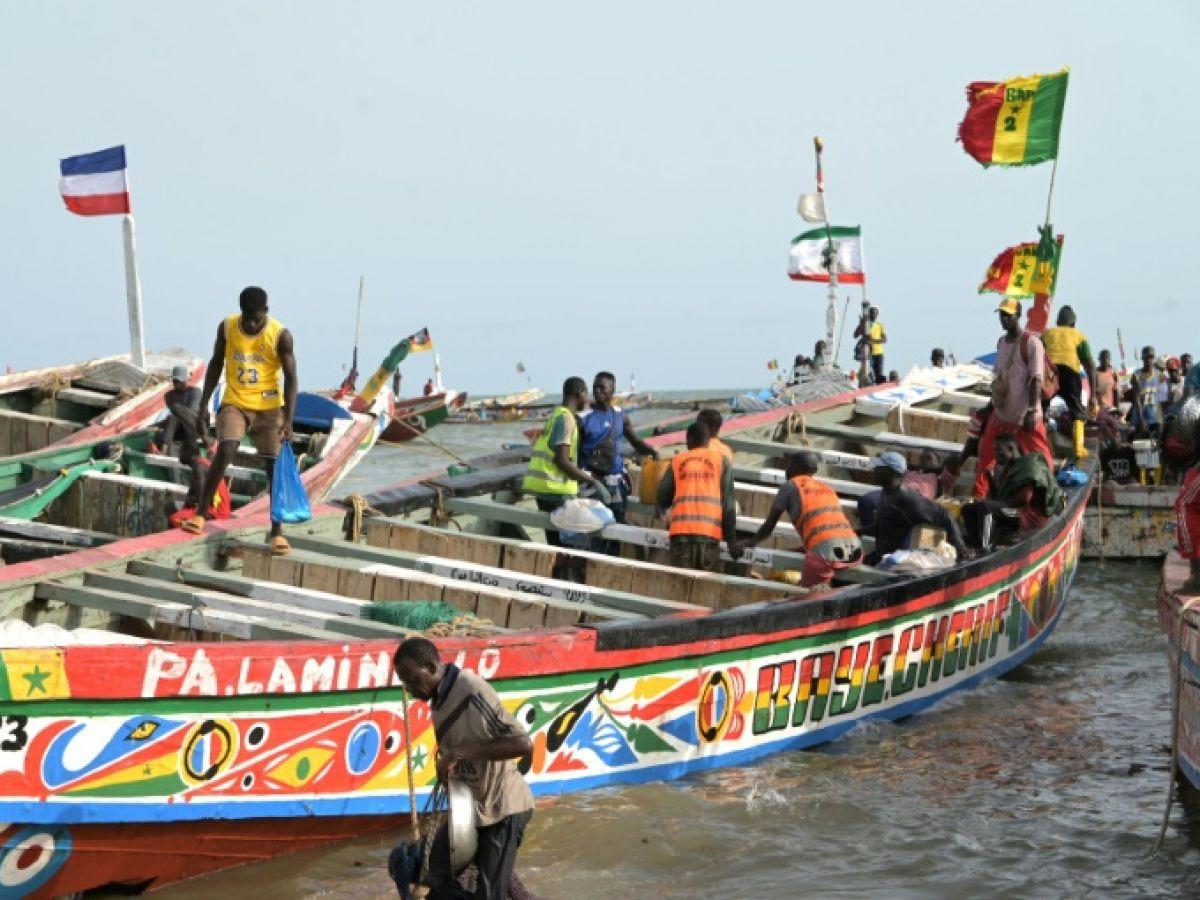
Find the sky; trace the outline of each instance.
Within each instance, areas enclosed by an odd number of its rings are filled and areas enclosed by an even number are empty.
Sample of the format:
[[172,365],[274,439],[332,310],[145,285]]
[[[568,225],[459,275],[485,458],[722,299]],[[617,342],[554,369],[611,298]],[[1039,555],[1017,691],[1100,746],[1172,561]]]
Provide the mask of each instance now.
[[[1072,304],[1094,347],[1113,346],[1120,327],[1130,359],[1146,341],[1166,353],[1199,352],[1195,212],[1200,207],[1198,94],[1200,5],[1186,2],[1011,2],[987,9],[967,3],[660,2],[288,2],[9,3],[0,8],[0,83],[5,84],[0,152],[0,266],[5,313],[0,364],[20,370],[128,350],[120,217],[82,218],[64,210],[57,188],[59,158],[124,143],[129,157],[148,348],[184,347],[207,357],[217,326],[249,283],[267,288],[273,312],[294,334],[302,388],[334,387],[350,357],[359,275],[366,277],[360,368],[368,371],[399,338],[428,326],[450,385],[478,393],[516,390],[528,378],[553,392],[566,376],[608,369],[646,389],[752,386],[769,382],[766,361],[809,351],[824,331],[826,288],[786,278],[789,240],[807,227],[794,212],[797,194],[814,189],[812,136],[824,138],[829,209],[837,223],[863,225],[870,296],[888,329],[887,367],[905,370],[940,344],[965,359],[991,349],[998,334],[994,297],[975,293],[989,263],[1005,246],[1034,238],[1044,215],[1051,166],[984,170],[954,142],[968,83],[1071,68],[1052,221],[1066,237],[1057,300]],[[414,392],[432,370],[432,353],[405,362],[406,385]]]

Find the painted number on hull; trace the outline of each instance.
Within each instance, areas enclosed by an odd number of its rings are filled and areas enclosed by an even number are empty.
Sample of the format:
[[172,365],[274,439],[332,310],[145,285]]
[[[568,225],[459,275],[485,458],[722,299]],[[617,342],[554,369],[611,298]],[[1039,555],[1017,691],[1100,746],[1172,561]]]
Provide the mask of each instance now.
[[12,715],[0,717],[0,751],[7,752],[16,752],[21,750],[26,746],[28,739],[26,728],[28,721],[28,717],[23,715]]

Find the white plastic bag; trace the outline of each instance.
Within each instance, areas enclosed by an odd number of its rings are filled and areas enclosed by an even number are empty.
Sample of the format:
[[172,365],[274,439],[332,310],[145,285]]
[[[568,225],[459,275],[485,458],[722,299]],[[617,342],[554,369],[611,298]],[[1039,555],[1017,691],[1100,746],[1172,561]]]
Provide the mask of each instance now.
[[587,534],[598,532],[606,526],[614,523],[615,519],[610,509],[598,500],[582,498],[572,498],[549,514],[553,526],[560,531]]

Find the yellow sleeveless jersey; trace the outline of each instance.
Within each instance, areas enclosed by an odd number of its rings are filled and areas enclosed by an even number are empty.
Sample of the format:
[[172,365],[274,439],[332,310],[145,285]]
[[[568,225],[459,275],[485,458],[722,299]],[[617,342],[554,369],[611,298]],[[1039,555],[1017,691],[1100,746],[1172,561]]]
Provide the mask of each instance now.
[[278,320],[269,317],[266,325],[259,334],[250,337],[242,332],[239,315],[235,314],[224,320],[226,389],[222,398],[222,404],[228,404],[250,411],[262,411],[282,407],[284,403],[282,388],[282,370],[277,348],[278,339],[284,327]]
[[1062,365],[1068,367],[1074,371],[1078,371],[1082,367],[1082,362],[1079,352],[1080,347],[1086,343],[1086,337],[1077,328],[1065,326],[1055,326],[1045,331],[1042,336],[1042,340],[1050,360],[1056,365]]

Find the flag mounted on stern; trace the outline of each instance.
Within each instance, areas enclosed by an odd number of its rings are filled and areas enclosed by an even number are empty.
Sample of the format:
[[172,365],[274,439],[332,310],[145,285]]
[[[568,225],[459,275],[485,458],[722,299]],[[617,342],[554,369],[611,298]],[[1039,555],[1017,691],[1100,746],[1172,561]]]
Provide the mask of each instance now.
[[994,165],[1005,166],[1033,165],[1057,158],[1060,132],[1068,82],[1068,69],[1051,74],[1020,77],[1001,82],[974,82],[967,86],[968,109],[958,129],[958,138],[969,155],[986,167]]
[[1039,295],[1054,296],[1064,237],[1060,234],[1051,240],[1048,229],[1040,241],[1019,244],[1004,250],[995,258],[979,288],[979,293],[996,293],[1010,298],[1023,299]]
[[60,191],[67,209],[79,215],[90,216],[127,214],[131,211],[124,144],[100,151],[71,157],[60,160]]
[[865,284],[865,271],[863,261],[861,227],[830,226],[818,228],[802,233],[793,239],[790,250],[788,275],[793,280],[819,282],[830,281],[828,253],[829,244],[831,240],[837,256],[837,271],[839,284]]
[[405,338],[393,347],[358,395],[363,401],[368,403],[374,400],[386,383],[391,374],[410,353],[426,351],[433,349],[433,343],[428,328],[423,329]]

